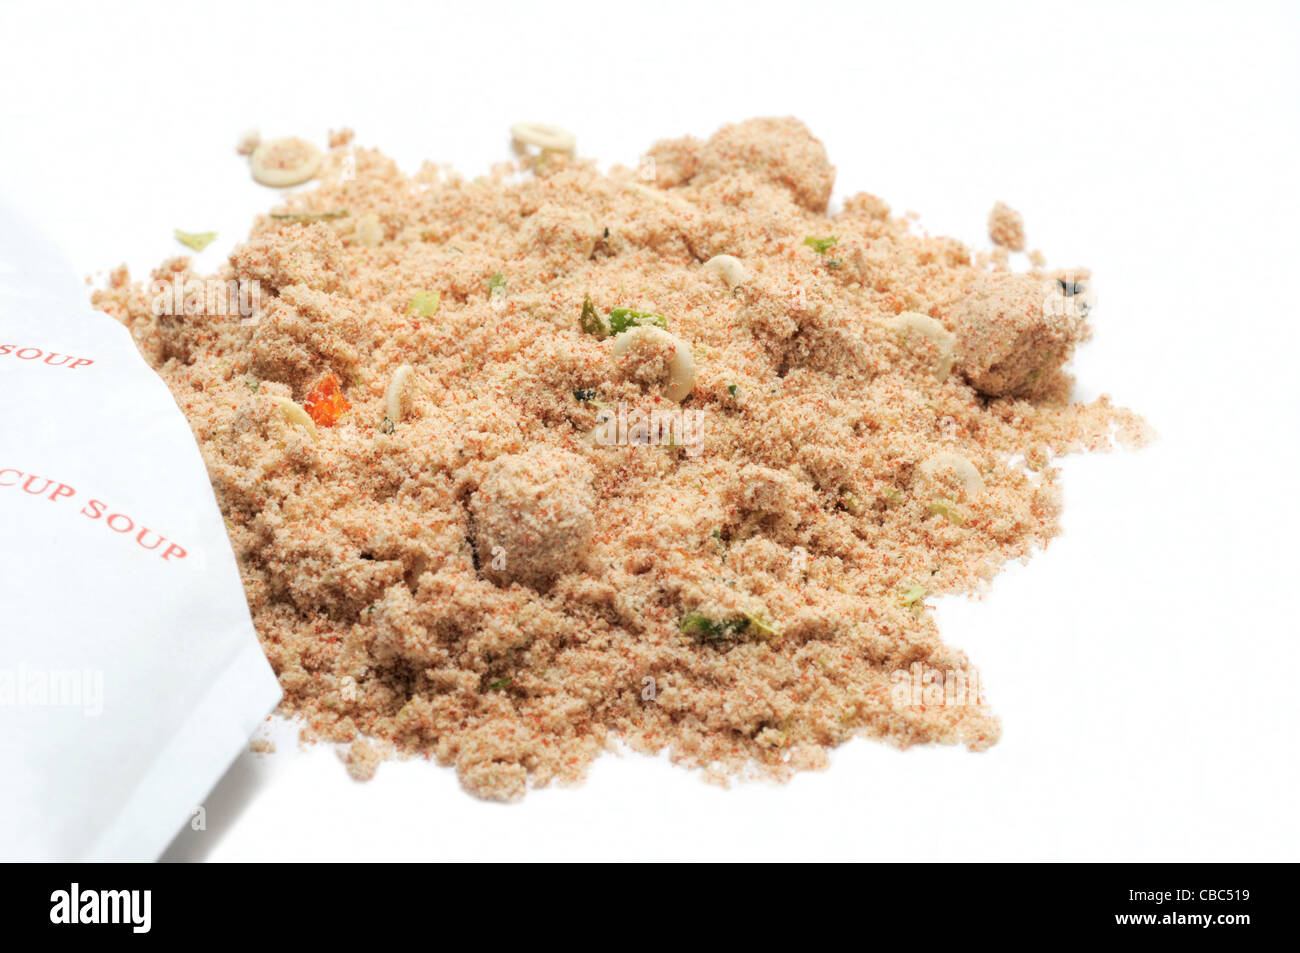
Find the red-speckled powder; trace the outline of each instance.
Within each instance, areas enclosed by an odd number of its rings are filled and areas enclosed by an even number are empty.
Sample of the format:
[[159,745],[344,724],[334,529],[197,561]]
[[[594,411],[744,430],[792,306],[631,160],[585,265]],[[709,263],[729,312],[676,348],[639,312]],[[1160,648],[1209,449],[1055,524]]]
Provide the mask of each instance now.
[[[795,119],[732,124],[704,142],[689,137],[655,145],[639,168],[601,173],[592,162],[551,154],[468,181],[431,164],[408,176],[382,154],[343,141],[325,157],[319,184],[260,221],[220,278],[260,281],[263,299],[257,322],[209,316],[154,317],[147,289],[118,274],[95,301],[123,321],[174,391],[200,442],[224,513],[260,638],[307,737],[347,744],[350,770],[364,778],[387,749],[454,765],[465,787],[484,798],[517,799],[529,786],[576,779],[614,741],[725,777],[751,769],[775,777],[826,764],[828,750],[852,737],[989,747],[1001,731],[964,654],[943,643],[925,598],[980,589],[1006,561],[1028,556],[1058,532],[1059,490],[1053,455],[1141,437],[1141,421],[1107,402],[1071,403],[1066,361],[1087,332],[1087,271],[1009,270],[1007,249],[1022,243],[1020,217],[999,209],[990,223],[999,247],[976,253],[955,239],[917,234],[877,196],[849,194],[839,214],[826,213],[835,173],[821,144]],[[601,414],[699,413],[696,440],[678,433],[603,443],[595,437]],[[669,339],[623,354],[594,320],[618,307],[660,316]],[[680,405],[665,397],[673,360],[694,364],[694,383]],[[322,428],[315,436],[283,414],[284,400],[303,401]],[[188,269],[182,259],[163,266],[159,278]],[[411,309],[437,292],[439,309]],[[341,415],[341,381],[354,410]]]

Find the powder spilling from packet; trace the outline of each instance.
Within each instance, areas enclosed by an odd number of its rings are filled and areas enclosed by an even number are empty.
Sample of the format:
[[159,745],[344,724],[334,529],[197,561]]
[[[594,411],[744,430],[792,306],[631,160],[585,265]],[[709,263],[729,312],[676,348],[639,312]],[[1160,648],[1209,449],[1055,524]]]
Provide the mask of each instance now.
[[796,119],[758,119],[653,146],[637,168],[599,172],[594,163],[545,146],[472,181],[429,163],[410,176],[383,155],[336,134],[311,187],[262,218],[207,286],[257,285],[253,312],[213,311],[209,294],[167,303],[164,287],[203,287],[184,257],[166,262],[143,284],[119,271],[94,302],[124,323],[173,391],[200,443],[229,528],[259,636],[307,738],[345,744],[354,774],[369,776],[383,751],[438,759],[476,796],[510,800],[552,780],[575,781],[611,743],[660,753],[719,778],[823,767],[828,750],[858,734],[891,742],[993,745],[1001,732],[967,657],[942,643],[925,598],[980,589],[1006,561],[1027,556],[1058,532],[1059,493],[1052,455],[1144,440],[1142,420],[1105,400],[1070,404],[1066,362],[1086,335],[1091,279],[1086,271],[1010,270],[1008,249],[1023,246],[1023,221],[1003,206],[990,219],[996,249],[977,255],[953,238],[919,236],[878,197],[859,192],[826,214],[835,173],[820,142]]

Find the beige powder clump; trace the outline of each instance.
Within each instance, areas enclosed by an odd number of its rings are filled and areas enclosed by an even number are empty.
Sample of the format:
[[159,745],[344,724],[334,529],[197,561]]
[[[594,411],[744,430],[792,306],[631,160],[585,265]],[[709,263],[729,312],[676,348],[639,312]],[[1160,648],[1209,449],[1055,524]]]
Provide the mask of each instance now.
[[755,119],[723,127],[702,146],[698,159],[698,170],[690,181],[700,186],[741,176],[754,176],[788,190],[794,200],[805,209],[820,213],[826,209],[834,182],[834,169],[821,142],[812,137],[802,122],[792,118]]
[[[676,139],[651,147],[655,176],[554,154],[467,180],[430,164],[409,175],[381,154],[337,137],[313,187],[259,220],[217,279],[260,282],[257,314],[156,313],[153,289],[117,271],[95,302],[127,325],[191,422],[218,494],[260,639],[285,691],[283,711],[302,720],[305,738],[345,744],[353,772],[365,776],[388,749],[453,765],[470,792],[507,801],[552,781],[576,781],[611,743],[659,753],[720,779],[751,772],[777,777],[827,764],[827,751],[853,737],[988,748],[1001,730],[982,694],[951,689],[978,680],[966,656],[940,640],[926,598],[981,589],[1007,560],[1025,558],[1059,532],[1056,454],[1143,440],[1141,419],[1105,400],[1073,405],[1064,364],[1086,332],[1086,282],[1040,270],[1011,273],[1004,254],[974,255],[956,239],[919,236],[880,199],[862,192],[825,214],[834,174],[822,145],[795,119],[765,119],[730,125],[708,140]],[[666,356],[619,354],[609,328],[618,308],[624,320],[660,325],[688,350],[695,372],[689,391],[669,401]],[[323,380],[336,380],[348,412],[313,435],[281,412],[284,399],[310,405]],[[703,263],[732,255],[745,277],[732,288]],[[151,277],[196,278],[178,258]],[[399,372],[401,419],[392,419],[386,398]]]
[[1001,202],[997,202],[991,211],[988,222],[989,235],[994,244],[1015,252],[1023,251],[1025,247],[1025,231],[1023,219],[1020,213]]
[[379,766],[386,757],[386,753],[381,747],[366,740],[362,739],[353,742],[348,747],[338,749],[339,758],[346,766],[351,777],[358,781],[369,781],[376,775]]
[[1066,297],[1056,279],[1036,274],[996,273],[975,278],[953,310],[959,363],[966,378],[979,392],[992,396],[1027,396],[1064,390],[1057,379],[1077,344],[1089,334],[1083,297]]
[[488,577],[500,582],[517,581],[541,591],[557,576],[577,570],[590,547],[595,521],[596,498],[592,488],[593,468],[584,458],[568,451],[532,447],[523,453],[506,455],[496,458],[471,498],[470,508],[480,567]]

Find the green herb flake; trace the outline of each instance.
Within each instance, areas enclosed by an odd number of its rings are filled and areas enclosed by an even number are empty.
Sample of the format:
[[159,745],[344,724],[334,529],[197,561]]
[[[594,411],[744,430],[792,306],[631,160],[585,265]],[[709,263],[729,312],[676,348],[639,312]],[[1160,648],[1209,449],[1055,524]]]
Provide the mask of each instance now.
[[504,294],[506,290],[507,280],[503,274],[498,272],[491,276],[488,282],[488,293],[490,297],[493,296]]
[[507,677],[507,678],[498,679],[490,683],[487,687],[489,691],[501,690],[511,685],[512,679]]
[[179,242],[197,252],[201,252],[217,238],[218,232],[189,233],[179,229],[174,229],[174,236]]
[[916,585],[912,585],[903,589],[900,594],[900,601],[902,605],[910,607],[919,603],[924,599],[928,592],[924,586]]
[[742,613],[743,618],[746,620],[748,629],[756,634],[760,639],[764,639],[779,636],[780,632],[774,627],[770,625],[757,616],[749,613]]
[[440,307],[440,291],[417,291],[412,298],[408,311],[412,314],[422,317],[431,317],[437,313]]
[[584,296],[580,320],[580,326],[584,332],[602,338],[606,336],[608,331],[595,306],[589,296]]
[[733,640],[744,634],[750,634],[759,639],[766,639],[780,634],[776,629],[751,613],[742,612],[721,621],[715,620],[698,611],[692,611],[683,615],[680,622],[681,631],[695,636],[706,642],[717,642]]
[[612,334],[622,333],[633,327],[651,325],[666,329],[667,325],[666,319],[661,315],[624,308],[614,308],[609,313],[609,323]]
[[955,525],[960,526],[965,525],[965,518],[963,514],[954,507],[941,501],[931,502],[929,509],[930,513],[943,516]]
[[730,394],[732,398],[736,398],[738,393],[738,385],[734,384],[729,384],[727,389]]
[[573,395],[575,399],[581,402],[589,402],[594,400],[597,394],[596,389],[582,389],[573,391]]
[[822,238],[818,238],[813,236],[809,236],[804,239],[803,243],[814,250],[818,255],[825,255],[833,247],[837,244],[837,238],[833,236]]
[[680,626],[682,632],[696,636],[705,641],[723,641],[732,637],[744,627],[746,620],[741,616],[718,622],[699,612],[688,612],[681,617]]

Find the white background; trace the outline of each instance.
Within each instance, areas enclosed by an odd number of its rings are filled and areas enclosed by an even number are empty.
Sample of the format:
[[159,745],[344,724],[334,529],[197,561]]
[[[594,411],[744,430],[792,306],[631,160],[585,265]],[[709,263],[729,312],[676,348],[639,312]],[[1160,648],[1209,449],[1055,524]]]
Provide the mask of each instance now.
[[1100,296],[1095,339],[1076,359],[1080,397],[1105,393],[1145,414],[1162,436],[1154,448],[1067,461],[1065,534],[1026,567],[1011,567],[983,600],[947,599],[938,611],[946,638],[970,652],[1005,723],[1002,743],[982,756],[955,749],[897,751],[859,740],[836,751],[831,769],[781,786],[753,783],[721,791],[660,760],[605,757],[583,787],[532,792],[521,806],[481,804],[460,792],[451,771],[423,763],[386,764],[370,785],[353,784],[327,749],[299,753],[289,732],[274,758],[243,757],[208,801],[208,829],[174,843],[169,858],[425,858],[1300,859],[1296,814],[1300,626],[1295,623],[1297,263],[1297,11],[1275,4],[992,4],[686,3],[368,3],[0,4],[0,193],[45,227],[87,274],[127,261],[137,275],[178,249],[171,229],[221,232],[199,263],[213,267],[275,195],[253,184],[231,147],[244,128],[316,138],[345,123],[410,168],[427,156],[473,174],[508,156],[505,129],[519,118],[551,121],[576,131],[583,155],[632,164],[650,142],[757,115],[799,115],[825,143],[838,170],[837,198],[865,189],[921,216],[921,227],[984,247],[987,209],[999,198],[1019,209],[1051,264],[1092,266]]

